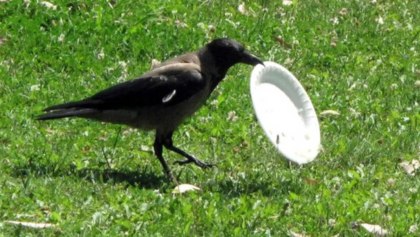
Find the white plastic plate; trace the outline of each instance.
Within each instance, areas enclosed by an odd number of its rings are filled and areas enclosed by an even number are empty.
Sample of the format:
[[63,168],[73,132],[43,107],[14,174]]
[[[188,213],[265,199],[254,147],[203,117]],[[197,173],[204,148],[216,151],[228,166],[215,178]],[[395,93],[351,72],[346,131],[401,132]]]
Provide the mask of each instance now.
[[284,157],[299,164],[304,164],[313,161],[317,156],[321,148],[319,122],[313,106],[309,97],[302,86],[292,73],[282,66],[273,62],[264,62],[265,66],[258,65],[252,70],[250,86],[251,95],[255,112],[261,126],[270,140]]

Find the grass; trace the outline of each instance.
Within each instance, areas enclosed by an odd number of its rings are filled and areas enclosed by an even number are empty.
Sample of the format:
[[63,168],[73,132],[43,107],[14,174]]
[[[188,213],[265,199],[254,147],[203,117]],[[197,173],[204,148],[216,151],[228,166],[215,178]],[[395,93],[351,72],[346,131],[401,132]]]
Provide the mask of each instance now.
[[[420,5],[410,0],[382,1],[295,1],[288,7],[280,1],[245,1],[246,15],[237,10],[239,3],[232,1],[157,1],[106,1],[94,2],[52,1],[56,8],[50,8],[37,1],[0,1],[0,105],[2,109],[0,127],[0,236],[287,236],[294,232],[314,236],[371,236],[364,229],[354,227],[354,223],[378,224],[395,236],[419,236],[420,230],[408,231],[416,225],[420,227],[420,183],[417,176],[408,176],[399,165],[400,161],[418,159],[420,151],[420,130],[419,87],[414,85],[420,80]],[[180,127],[175,136],[176,144],[200,158],[217,164],[216,168],[204,171],[192,166],[171,166],[180,181],[202,187],[201,192],[178,195],[171,195],[173,185],[166,183],[160,165],[151,152],[152,134],[133,130],[123,126],[96,123],[79,119],[40,123],[33,119],[44,107],[66,101],[80,99],[118,82],[134,78],[150,68],[151,59],[163,60],[197,48],[214,38],[224,36],[235,38],[264,60],[272,60],[287,66],[305,86],[318,113],[330,109],[338,111],[340,116],[322,117],[320,121],[324,149],[315,162],[302,166],[289,163],[278,154],[265,137],[253,114],[248,87],[251,67],[243,65],[233,68],[202,109]],[[56,223],[56,228],[32,229],[6,224],[6,220]],[[227,119],[232,110],[239,118],[234,122]],[[171,161],[180,158],[172,153],[164,154]]]

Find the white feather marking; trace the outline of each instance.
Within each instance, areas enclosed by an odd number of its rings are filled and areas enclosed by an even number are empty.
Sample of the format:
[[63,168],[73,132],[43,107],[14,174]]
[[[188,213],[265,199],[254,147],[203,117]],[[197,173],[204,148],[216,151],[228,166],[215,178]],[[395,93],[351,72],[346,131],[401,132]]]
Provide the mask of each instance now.
[[175,95],[176,94],[176,90],[173,90],[171,93],[162,98],[162,102],[165,103],[169,102]]

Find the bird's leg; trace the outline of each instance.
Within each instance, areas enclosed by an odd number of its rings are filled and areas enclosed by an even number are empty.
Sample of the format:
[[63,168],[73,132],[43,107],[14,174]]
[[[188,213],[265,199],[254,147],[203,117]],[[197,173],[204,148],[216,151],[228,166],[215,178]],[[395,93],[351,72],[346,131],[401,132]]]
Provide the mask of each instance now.
[[157,135],[156,136],[154,144],[154,150],[155,154],[159,160],[169,180],[177,182],[173,175],[167,163],[163,157],[162,153],[163,151],[163,146],[161,138]]
[[172,137],[172,133],[171,133],[167,135],[163,142],[164,147],[179,154],[185,157],[187,159],[183,160],[176,161],[174,162],[180,165],[185,165],[185,164],[193,162],[193,163],[201,168],[208,168],[213,166],[213,165],[206,163],[205,163],[194,157],[190,155],[184,151],[178,148],[173,145]]

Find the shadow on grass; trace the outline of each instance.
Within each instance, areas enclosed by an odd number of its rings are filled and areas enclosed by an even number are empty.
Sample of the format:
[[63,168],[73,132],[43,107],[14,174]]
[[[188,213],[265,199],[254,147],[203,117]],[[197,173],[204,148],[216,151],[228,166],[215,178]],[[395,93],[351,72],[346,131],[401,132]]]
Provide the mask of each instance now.
[[[13,176],[22,178],[31,177],[75,177],[94,183],[123,184],[140,188],[151,189],[165,189],[173,185],[163,174],[158,174],[148,169],[138,170],[99,168],[88,168],[78,169],[72,165],[66,166],[52,163],[48,164],[35,162],[31,160],[27,163],[18,165],[12,167],[12,172]],[[228,197],[238,197],[244,195],[260,194],[267,197],[280,196],[284,196],[289,194],[289,192],[300,193],[302,190],[302,184],[296,179],[290,177],[281,179],[273,177],[266,173],[251,173],[246,177],[241,178],[237,176],[233,179],[226,176],[221,179],[216,179],[207,184],[207,190],[220,193]],[[180,179],[180,174],[176,175]]]
[[119,183],[126,183],[130,185],[145,188],[157,188],[162,186],[168,183],[167,177],[163,176],[159,176],[152,172],[143,172],[137,171],[119,170],[107,169],[103,170],[99,169],[86,169],[76,170],[77,177],[83,178],[89,181],[96,182],[99,180],[102,182]]
[[86,180],[90,182],[117,183],[124,183],[141,188],[160,188],[169,182],[166,177],[162,175],[157,175],[153,172],[149,171],[142,171],[120,170],[109,169],[91,168],[77,169],[73,166],[69,166],[68,168],[54,167],[53,165],[37,164],[31,162],[23,166],[14,167],[13,174],[17,177],[25,177],[29,175],[34,176],[47,176],[58,177],[69,176],[78,177]]
[[283,181],[280,183],[269,179],[264,181],[262,180],[243,180],[239,182],[233,182],[230,180],[223,181],[219,183],[216,191],[223,193],[227,196],[234,197],[245,195],[259,194],[266,197],[281,196],[287,196],[291,192],[300,193],[302,188],[301,185],[296,184],[291,181]]

